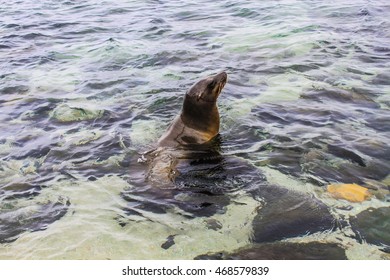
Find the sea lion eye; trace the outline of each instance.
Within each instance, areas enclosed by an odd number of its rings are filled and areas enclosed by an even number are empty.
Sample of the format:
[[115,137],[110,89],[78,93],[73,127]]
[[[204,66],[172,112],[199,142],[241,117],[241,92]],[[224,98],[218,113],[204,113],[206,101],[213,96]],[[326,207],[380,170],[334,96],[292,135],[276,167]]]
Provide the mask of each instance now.
[[214,88],[216,84],[216,83],[217,82],[213,81],[207,86],[210,88]]

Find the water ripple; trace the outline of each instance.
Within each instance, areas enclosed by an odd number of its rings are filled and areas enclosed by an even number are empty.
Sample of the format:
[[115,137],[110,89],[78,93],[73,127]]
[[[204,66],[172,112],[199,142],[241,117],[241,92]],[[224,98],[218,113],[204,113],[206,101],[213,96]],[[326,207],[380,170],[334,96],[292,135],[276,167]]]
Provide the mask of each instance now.
[[[0,214],[1,226],[0,243],[11,242],[6,249],[0,246],[0,258],[42,258],[75,256],[88,259],[88,248],[97,244],[96,231],[104,232],[107,246],[118,248],[118,255],[105,251],[98,257],[127,258],[122,248],[134,248],[134,258],[147,256],[133,244],[147,244],[159,248],[146,257],[175,258],[179,255],[188,258],[214,251],[233,251],[237,239],[249,243],[251,231],[261,235],[256,224],[267,211],[261,212],[260,207],[275,202],[274,207],[283,210],[273,197],[279,193],[298,209],[291,217],[300,216],[301,198],[316,206],[321,205],[319,215],[326,213],[326,220],[339,219],[340,231],[323,233],[324,240],[339,240],[343,248],[352,248],[347,257],[363,258],[355,253],[363,251],[358,238],[345,227],[353,213],[353,232],[359,232],[359,226],[372,227],[359,221],[359,212],[369,208],[384,209],[389,206],[390,134],[390,71],[390,7],[386,0],[329,2],[323,1],[206,1],[114,1],[0,1]],[[184,94],[194,82],[203,77],[222,70],[229,72],[229,80],[219,100],[221,128],[218,158],[182,162],[177,189],[164,191],[154,189],[145,183],[145,167],[136,164],[139,154],[151,148],[181,108]],[[372,199],[359,205],[337,201],[327,196],[326,185],[331,183],[358,183],[373,190]],[[379,240],[382,235],[369,235],[370,253],[379,259],[378,244],[384,244],[387,239]],[[175,238],[175,245],[165,249],[149,242],[167,241]],[[176,235],[187,234],[185,240],[195,240],[195,244],[176,242]],[[68,237],[70,242],[67,248],[51,248]],[[218,234],[218,242],[206,243],[211,233]],[[233,228],[239,228],[235,241],[229,240]],[[77,242],[74,232],[81,233],[83,240]],[[210,230],[205,230],[203,225],[219,225]],[[263,170],[277,175],[265,176]],[[308,187],[310,196],[302,196]],[[299,232],[306,230],[299,223]],[[92,221],[82,227],[82,221]],[[44,250],[32,250],[41,246]]]

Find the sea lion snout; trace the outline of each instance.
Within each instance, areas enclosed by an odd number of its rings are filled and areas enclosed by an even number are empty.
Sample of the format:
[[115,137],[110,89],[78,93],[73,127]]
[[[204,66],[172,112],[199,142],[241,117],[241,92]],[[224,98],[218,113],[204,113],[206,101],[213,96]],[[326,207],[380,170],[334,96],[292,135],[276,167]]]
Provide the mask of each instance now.
[[222,72],[214,76],[214,80],[216,81],[217,85],[216,91],[217,95],[216,97],[218,98],[218,97],[225,85],[227,81],[227,74],[226,72]]
[[225,85],[227,81],[227,73],[223,71],[223,72],[220,73],[214,76],[214,79],[220,83],[223,83],[221,84]]

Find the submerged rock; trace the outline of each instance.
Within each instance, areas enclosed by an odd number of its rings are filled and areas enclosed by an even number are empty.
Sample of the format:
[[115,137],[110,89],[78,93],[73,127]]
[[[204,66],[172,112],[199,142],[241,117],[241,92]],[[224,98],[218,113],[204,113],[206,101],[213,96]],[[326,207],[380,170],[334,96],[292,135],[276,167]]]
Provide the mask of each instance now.
[[369,243],[380,246],[385,246],[386,250],[390,250],[390,207],[376,208],[378,209],[370,208],[362,212],[355,216],[350,218],[350,222],[353,230],[356,234],[359,240],[364,240]]
[[[317,160],[313,162],[308,162],[304,164],[307,168],[305,171],[318,177],[329,183],[334,182],[339,182],[352,183],[363,184],[368,177],[374,180],[381,181],[387,174],[387,170],[389,170],[389,165],[384,162],[374,159],[364,167],[355,164],[350,162],[344,162],[337,159],[329,159],[325,160]],[[300,176],[297,173],[296,176]]]
[[336,145],[328,144],[327,146],[328,152],[338,157],[349,160],[363,167],[366,167],[366,164],[363,158],[361,157],[353,151]]
[[343,260],[347,259],[345,252],[345,250],[334,243],[322,243],[318,242],[302,243],[296,243],[279,242],[275,243],[259,244],[240,249],[232,253],[223,252],[209,255],[202,255],[194,258],[200,260],[212,259],[217,260]]
[[4,203],[7,199],[24,198],[30,198],[39,194],[41,190],[46,186],[42,185],[34,184],[27,182],[22,182],[12,182],[2,187],[0,187],[0,194]]
[[211,229],[217,231],[223,228],[223,226],[218,220],[210,218],[211,219],[209,219],[205,221],[206,225],[207,230],[208,229]]
[[[387,111],[378,109],[374,102],[351,102],[347,104],[341,98],[339,106],[331,106],[326,102],[321,103],[310,99],[303,99],[287,104],[263,104],[252,109],[251,114],[256,117],[251,123],[249,128],[242,126],[234,129],[232,135],[240,134],[241,138],[250,139],[250,130],[257,130],[267,131],[268,135],[257,137],[258,142],[267,140],[267,152],[260,149],[247,155],[251,159],[256,160],[260,158],[270,167],[290,175],[304,179],[308,175],[318,178],[318,185],[327,184],[334,182],[354,183],[363,184],[365,179],[382,180],[388,175],[389,166],[388,162],[389,156],[389,150],[385,133],[389,117]],[[346,94],[347,100],[355,101],[354,95],[349,96],[349,92],[326,92],[336,99]],[[244,138],[243,128],[248,130]],[[317,97],[325,98],[322,92]],[[372,139],[373,132],[377,136]]]
[[100,118],[102,117],[105,111],[97,109],[95,110],[83,108],[73,107],[68,106],[70,105],[65,104],[61,104],[54,109],[51,114],[51,117],[57,120],[57,121],[64,122],[81,121]]
[[269,187],[261,191],[260,195],[265,201],[264,207],[258,210],[258,214],[253,221],[253,241],[258,243],[263,242],[270,242],[324,231],[333,230],[336,225],[335,219],[330,212],[328,207],[323,203],[314,197],[304,194],[299,193],[275,186],[276,187]]
[[70,204],[69,200],[58,199],[60,200],[53,202],[48,202],[44,204],[26,205],[21,205],[10,202],[2,202],[0,210],[0,243],[12,242],[18,238],[21,233],[45,230],[49,225],[58,220],[65,215]]
[[174,239],[175,235],[170,235],[169,237],[168,235],[166,242],[165,242],[161,245],[161,249],[162,248],[166,250],[173,246],[174,244],[175,246],[175,242]]
[[356,184],[330,184],[332,185],[328,185],[327,190],[334,198],[347,200],[351,202],[361,202],[366,200],[370,198],[371,195],[367,188],[360,186]]

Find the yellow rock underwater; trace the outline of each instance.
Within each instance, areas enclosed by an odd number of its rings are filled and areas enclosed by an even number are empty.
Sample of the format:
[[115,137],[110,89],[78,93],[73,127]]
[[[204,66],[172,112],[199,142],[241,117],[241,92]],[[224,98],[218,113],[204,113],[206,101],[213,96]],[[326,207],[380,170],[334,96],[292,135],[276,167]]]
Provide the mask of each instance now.
[[351,202],[361,202],[367,200],[371,195],[367,188],[361,186],[356,184],[330,184],[332,185],[328,185],[327,189],[330,194],[335,198],[339,199],[343,199],[347,200]]

